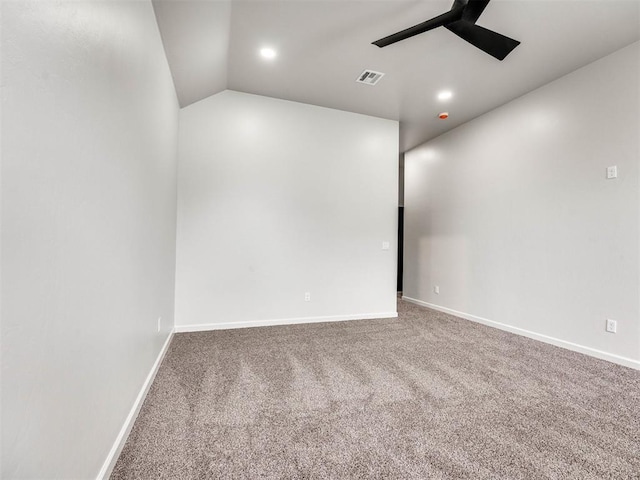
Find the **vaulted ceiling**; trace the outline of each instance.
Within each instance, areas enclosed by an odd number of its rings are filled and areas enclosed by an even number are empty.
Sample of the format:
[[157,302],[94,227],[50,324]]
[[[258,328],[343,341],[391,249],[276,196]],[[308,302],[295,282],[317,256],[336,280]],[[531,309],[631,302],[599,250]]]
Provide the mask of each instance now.
[[[285,99],[400,121],[401,151],[405,151],[576,69],[640,39],[640,2],[636,0],[492,0],[477,23],[522,42],[503,62],[484,53],[442,27],[381,49],[370,44],[375,40],[445,12],[451,8],[452,0],[250,0],[152,0],[180,103],[183,107],[226,89]],[[386,73],[375,87],[354,82],[365,68]],[[279,54],[271,61],[259,56],[259,49],[267,45]],[[436,98],[442,89],[452,90],[453,98],[444,103]],[[437,119],[441,110],[451,113],[447,120]]]

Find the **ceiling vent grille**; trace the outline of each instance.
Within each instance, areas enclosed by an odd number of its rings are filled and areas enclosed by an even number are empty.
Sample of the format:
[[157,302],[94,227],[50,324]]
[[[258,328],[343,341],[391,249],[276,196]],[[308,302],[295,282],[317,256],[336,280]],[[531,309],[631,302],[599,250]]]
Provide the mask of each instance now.
[[364,70],[359,76],[356,81],[359,83],[363,83],[369,85],[376,85],[379,81],[385,74],[383,73],[370,70]]

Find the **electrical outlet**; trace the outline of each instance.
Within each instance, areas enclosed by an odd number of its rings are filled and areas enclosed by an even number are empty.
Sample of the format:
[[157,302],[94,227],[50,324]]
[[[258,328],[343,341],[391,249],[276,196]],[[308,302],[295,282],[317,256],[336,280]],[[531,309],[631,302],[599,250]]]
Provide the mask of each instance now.
[[161,328],[161,320],[162,320],[160,316],[157,321],[157,331],[160,332]]
[[305,292],[305,298],[304,296],[305,302],[307,302],[311,301],[311,296],[310,292]]
[[386,241],[383,241],[382,244],[382,250],[389,250],[390,248],[390,242]]
[[615,320],[607,319],[606,322],[606,331],[610,333],[616,333],[617,329],[617,323]]
[[607,179],[613,179],[617,178],[618,173],[617,170],[617,166],[611,166],[607,167]]
[[440,293],[439,286],[435,285],[433,288],[435,294],[439,294]]

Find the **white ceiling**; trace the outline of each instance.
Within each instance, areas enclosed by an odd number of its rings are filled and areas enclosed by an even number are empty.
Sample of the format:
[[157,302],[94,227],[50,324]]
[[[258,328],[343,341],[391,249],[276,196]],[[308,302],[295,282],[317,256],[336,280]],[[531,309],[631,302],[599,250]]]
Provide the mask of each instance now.
[[[153,0],[156,15],[181,106],[185,106],[226,88],[386,118],[400,121],[401,151],[405,151],[446,131],[578,68],[640,39],[640,0],[493,0],[476,23],[523,42],[501,63],[441,27],[382,49],[370,44],[375,40],[450,10],[452,0],[341,0]],[[366,67],[386,74],[376,87],[359,84],[354,81]],[[263,45],[277,49],[278,58],[267,62],[257,54]],[[444,88],[454,91],[454,98],[444,104],[436,99],[436,93]],[[448,120],[439,120],[436,115],[445,110],[451,114]]]

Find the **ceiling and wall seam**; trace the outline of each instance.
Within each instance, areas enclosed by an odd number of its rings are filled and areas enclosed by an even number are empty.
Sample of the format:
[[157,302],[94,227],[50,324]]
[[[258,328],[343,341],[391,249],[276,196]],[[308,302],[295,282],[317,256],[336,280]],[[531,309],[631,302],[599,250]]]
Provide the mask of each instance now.
[[181,108],[180,102],[178,96],[178,91],[175,80],[172,68],[167,55],[163,33],[159,26],[157,17],[155,4],[156,3],[152,2],[152,8],[154,12],[154,16],[156,20],[156,23],[161,41],[162,46],[162,50],[169,66],[169,70],[170,72],[176,98],[178,104]]
[[[443,28],[433,30],[382,49],[370,44],[376,39],[441,14],[451,7],[451,0],[369,2],[312,0],[296,2],[278,0],[242,1],[153,0],[163,40],[182,107],[226,89],[314,105],[399,121],[401,126],[401,152],[416,146],[626,46],[640,39],[640,3],[621,0],[542,2],[531,0],[512,2],[491,2],[483,12],[480,25],[523,42],[503,61],[497,60]],[[355,79],[365,68],[386,73],[375,88],[356,83]],[[259,49],[269,45],[278,51],[278,57],[269,62],[259,56]],[[444,104],[436,98],[441,89],[452,89],[454,97]],[[441,111],[450,112],[447,120],[437,119]]]

